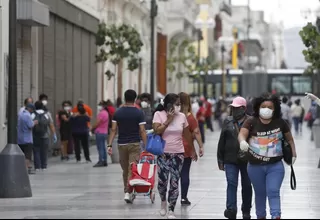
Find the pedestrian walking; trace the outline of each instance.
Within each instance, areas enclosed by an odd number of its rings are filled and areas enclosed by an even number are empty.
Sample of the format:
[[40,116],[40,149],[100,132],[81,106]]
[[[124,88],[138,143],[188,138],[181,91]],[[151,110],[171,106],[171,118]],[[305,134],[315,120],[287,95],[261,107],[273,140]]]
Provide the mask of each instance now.
[[[281,219],[281,209],[280,190],[284,178],[285,172],[284,166],[282,161],[283,157],[282,143],[284,138],[289,143],[292,149],[293,156],[292,160],[294,164],[297,155],[296,153],[295,144],[288,124],[281,118],[281,103],[279,97],[276,95],[264,94],[259,97],[255,98],[253,105],[254,112],[254,116],[245,121],[240,131],[238,138],[240,145],[240,149],[243,151],[248,152],[248,174],[254,188],[255,194],[256,215],[258,219],[266,219],[266,200],[268,197],[270,212],[272,219]],[[248,139],[250,143],[246,143]]]
[[240,173],[241,177],[242,197],[242,204],[241,208],[243,219],[250,219],[252,215],[250,215],[252,203],[252,186],[247,171],[247,162],[248,164],[246,154],[241,153],[238,138],[239,131],[245,121],[248,117],[246,114],[246,110],[247,102],[245,98],[241,97],[236,97],[230,106],[231,108],[231,113],[224,122],[222,128],[218,144],[217,155],[219,169],[225,172],[227,182],[226,209],[224,212],[224,216],[229,219],[236,219],[238,210],[237,197],[238,182]]

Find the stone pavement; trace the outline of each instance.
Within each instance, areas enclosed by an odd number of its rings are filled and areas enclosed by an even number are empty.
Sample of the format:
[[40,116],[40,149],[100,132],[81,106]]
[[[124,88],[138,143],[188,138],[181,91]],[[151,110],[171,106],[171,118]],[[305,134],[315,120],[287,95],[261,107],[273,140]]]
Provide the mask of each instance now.
[[[67,163],[61,163],[51,159],[51,165],[47,171],[31,176],[31,180],[34,197],[25,199],[0,199],[0,218],[33,219],[51,219],[55,218],[59,219],[70,218],[68,219],[105,218],[156,219],[160,217],[158,213],[160,203],[158,194],[154,205],[145,197],[137,197],[133,205],[126,205],[123,200],[121,173],[119,164],[113,164],[106,168],[92,168],[92,164],[76,164],[74,160]],[[224,173],[218,170],[216,159],[216,148],[219,132],[213,133],[207,133],[207,143],[205,147],[205,157],[192,165],[191,182],[189,197],[193,205],[189,207],[181,207],[179,203],[176,208],[177,218],[188,219],[222,219],[225,206],[225,197],[226,183]],[[315,148],[313,143],[308,141],[309,133],[305,128],[304,137],[296,138],[298,157],[295,167],[297,179],[297,191],[291,191],[289,183],[289,177],[287,173],[282,189],[282,202],[283,218],[300,219],[313,219],[320,216],[320,204],[318,200],[320,196],[320,171],[317,167],[320,154],[319,150]],[[92,158],[95,162],[97,158],[96,148],[91,148]],[[239,192],[239,208],[241,202]],[[251,216],[255,216],[254,209]]]

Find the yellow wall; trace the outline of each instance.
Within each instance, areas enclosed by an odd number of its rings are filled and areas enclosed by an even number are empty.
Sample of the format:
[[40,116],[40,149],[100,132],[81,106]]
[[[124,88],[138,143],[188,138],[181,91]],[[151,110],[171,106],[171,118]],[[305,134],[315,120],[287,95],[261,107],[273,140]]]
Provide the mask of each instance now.
[[[203,39],[200,44],[201,51],[200,52],[200,56],[201,58],[205,58],[208,57],[208,26],[206,25],[204,25],[202,29],[201,28],[202,32]],[[199,18],[203,21],[205,22],[209,19],[209,15],[208,10],[201,10],[201,7],[200,10],[198,17]],[[197,4],[199,2],[209,2],[211,1],[200,0],[196,0]],[[194,44],[195,48],[198,48],[198,44],[196,41]]]

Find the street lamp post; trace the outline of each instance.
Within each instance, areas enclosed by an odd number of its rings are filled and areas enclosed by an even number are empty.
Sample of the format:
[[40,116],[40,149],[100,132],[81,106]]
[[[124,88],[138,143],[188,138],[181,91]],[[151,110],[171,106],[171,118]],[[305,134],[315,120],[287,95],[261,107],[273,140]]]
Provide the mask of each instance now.
[[24,154],[17,144],[17,46],[16,42],[17,14],[17,0],[10,0],[9,3],[9,64],[8,89],[9,87],[8,96],[8,104],[7,108],[8,114],[8,123],[7,138],[8,143],[0,154],[0,198],[17,198],[32,197],[32,194],[29,177],[27,171]]
[[221,45],[221,72],[222,80],[221,78],[222,86],[222,97],[225,98],[226,96],[226,81],[225,66],[224,54],[226,50],[224,45]]
[[154,63],[155,59],[155,19],[157,15],[158,12],[158,8],[156,0],[151,0],[150,19],[151,17],[151,37],[150,35],[151,43],[151,48],[150,53],[151,51],[150,57],[151,61],[150,66],[150,80],[151,78],[150,91],[152,100],[152,104],[155,98],[155,67]]

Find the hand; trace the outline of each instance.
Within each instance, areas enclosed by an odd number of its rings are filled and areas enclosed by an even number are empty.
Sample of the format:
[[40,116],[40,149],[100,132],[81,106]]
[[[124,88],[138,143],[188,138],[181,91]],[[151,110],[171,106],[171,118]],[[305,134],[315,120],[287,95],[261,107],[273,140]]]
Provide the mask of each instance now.
[[110,155],[111,157],[112,153],[112,147],[108,147],[108,150],[107,148],[108,155]]
[[34,120],[33,122],[35,126],[36,125],[39,123],[38,120]]
[[175,112],[176,111],[172,110],[168,112],[167,115],[167,122],[170,123],[172,122],[174,118]]
[[219,170],[224,171],[225,171],[224,164],[223,163],[219,163]]
[[244,140],[240,142],[240,148],[241,150],[246,152],[246,150],[247,152],[249,148],[249,144]]
[[198,156],[196,152],[193,152],[192,157],[191,155],[192,160],[196,162],[198,160]]
[[296,157],[292,157],[292,164],[293,166],[296,160]]
[[57,137],[55,133],[53,136],[53,142],[54,144],[57,143]]
[[314,101],[318,99],[318,97],[311,93],[305,93],[306,97],[306,98],[310,99]]
[[202,147],[200,147],[199,152],[199,157],[203,157],[204,153],[204,148]]
[[67,120],[67,116],[65,115],[63,115],[61,116],[62,120],[66,121]]

